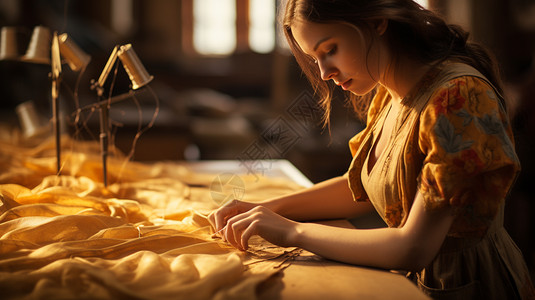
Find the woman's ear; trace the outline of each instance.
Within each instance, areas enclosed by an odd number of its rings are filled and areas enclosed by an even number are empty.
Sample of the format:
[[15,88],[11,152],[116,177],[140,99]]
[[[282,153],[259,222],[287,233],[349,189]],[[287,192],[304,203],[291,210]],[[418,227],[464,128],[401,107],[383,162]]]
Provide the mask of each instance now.
[[376,29],[379,36],[383,35],[386,31],[388,26],[388,20],[386,19],[379,19],[375,24],[375,29]]

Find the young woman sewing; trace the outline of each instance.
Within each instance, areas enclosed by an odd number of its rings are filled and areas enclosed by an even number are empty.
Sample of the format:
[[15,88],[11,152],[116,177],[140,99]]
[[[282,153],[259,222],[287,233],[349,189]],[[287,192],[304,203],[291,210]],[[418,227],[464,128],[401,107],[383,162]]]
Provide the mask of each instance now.
[[[533,299],[535,293],[522,255],[503,227],[504,200],[521,167],[514,149],[512,130],[507,117],[502,88],[495,62],[483,47],[467,40],[468,34],[459,27],[447,24],[440,17],[410,0],[288,0],[284,18],[284,30],[294,56],[320,97],[320,103],[325,110],[325,122],[328,127],[332,90],[337,85],[346,91],[356,111],[366,116],[366,128],[348,142],[354,158],[346,174],[315,185],[297,193],[255,204],[233,201],[213,212],[209,218],[215,230],[221,232],[222,238],[239,249],[246,249],[251,235],[259,235],[273,243],[284,246],[298,246],[327,258],[352,264],[411,271],[419,287],[431,296],[457,298],[506,299]],[[369,230],[335,228],[301,221],[351,217],[374,207],[389,227]]]

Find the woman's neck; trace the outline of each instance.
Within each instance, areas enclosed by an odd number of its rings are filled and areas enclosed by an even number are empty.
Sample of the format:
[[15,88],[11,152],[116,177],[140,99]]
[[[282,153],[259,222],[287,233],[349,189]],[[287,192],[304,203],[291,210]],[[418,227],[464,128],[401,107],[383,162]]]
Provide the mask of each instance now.
[[415,87],[422,78],[429,70],[433,64],[426,64],[409,58],[400,60],[396,63],[392,63],[393,66],[385,71],[384,81],[380,82],[389,92],[392,98],[393,104],[400,104],[409,93],[413,87]]

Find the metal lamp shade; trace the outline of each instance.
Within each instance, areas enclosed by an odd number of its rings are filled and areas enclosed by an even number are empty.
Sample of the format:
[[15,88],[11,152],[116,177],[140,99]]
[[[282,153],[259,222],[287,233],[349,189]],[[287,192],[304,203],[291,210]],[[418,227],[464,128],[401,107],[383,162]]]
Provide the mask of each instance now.
[[48,131],[49,127],[43,125],[42,120],[35,107],[33,101],[28,101],[18,105],[16,108],[16,112],[18,116],[22,130],[23,136],[27,138],[30,138]]
[[72,71],[77,71],[87,66],[91,58],[91,57],[79,48],[65,32],[58,37],[59,45],[59,50],[62,56],[67,62]]
[[16,31],[15,27],[2,27],[0,37],[0,60],[8,60],[17,59],[19,56],[17,46],[16,35]]
[[132,44],[128,44],[120,47],[118,54],[118,56],[122,63],[132,83],[132,89],[135,90],[140,88],[144,86],[150,82],[154,77],[150,75],[142,64],[131,45]]
[[26,53],[23,57],[23,61],[31,62],[33,63],[50,64],[51,37],[51,33],[49,28],[42,26],[38,26],[34,28],[32,36]]

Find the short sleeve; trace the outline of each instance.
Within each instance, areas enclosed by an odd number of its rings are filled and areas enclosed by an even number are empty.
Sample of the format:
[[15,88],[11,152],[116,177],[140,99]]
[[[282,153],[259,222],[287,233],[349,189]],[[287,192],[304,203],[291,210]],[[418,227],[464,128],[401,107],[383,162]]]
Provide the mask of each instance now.
[[485,81],[476,77],[466,76],[454,79],[443,85],[434,92],[421,115],[419,129],[419,147],[425,157],[421,173],[418,178],[418,190],[423,197],[426,209],[435,209],[447,206],[453,207],[456,217],[449,234],[460,236],[479,236],[485,233],[488,228],[515,179],[520,167],[514,148],[512,132],[508,119],[493,88]]

